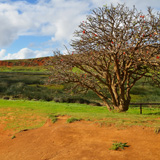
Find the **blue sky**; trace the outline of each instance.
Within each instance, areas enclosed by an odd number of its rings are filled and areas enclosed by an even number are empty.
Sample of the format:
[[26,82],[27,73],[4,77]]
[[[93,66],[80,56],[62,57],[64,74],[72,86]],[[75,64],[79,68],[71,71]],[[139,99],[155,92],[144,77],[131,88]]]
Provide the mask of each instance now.
[[49,56],[53,55],[53,50],[60,49],[58,50],[65,51],[64,45],[69,46],[70,41],[73,37],[73,33],[80,23],[84,20],[91,10],[97,7],[102,6],[106,4],[109,5],[112,3],[115,5],[118,3],[124,3],[128,6],[132,8],[133,4],[137,6],[135,7],[144,12],[147,10],[147,6],[151,6],[156,11],[160,11],[160,0],[0,0],[0,23],[1,21],[0,30],[0,60],[13,59],[18,59],[35,58],[40,57]]

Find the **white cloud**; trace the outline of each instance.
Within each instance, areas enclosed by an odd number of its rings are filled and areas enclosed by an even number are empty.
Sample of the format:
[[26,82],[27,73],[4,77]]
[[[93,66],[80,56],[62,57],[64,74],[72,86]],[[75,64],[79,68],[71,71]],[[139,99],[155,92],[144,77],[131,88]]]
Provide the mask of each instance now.
[[52,0],[48,1],[40,0],[37,4],[33,4],[27,3],[24,1],[19,1],[7,3],[0,3],[0,22],[1,20],[0,33],[1,37],[0,38],[0,47],[2,47],[6,46],[10,44],[21,35],[21,36],[26,35],[42,35],[40,36],[46,35],[53,36],[55,40],[58,40],[69,39],[74,31],[74,30],[80,22],[80,21],[86,17],[86,14],[89,9],[89,3],[83,0],[84,1],[66,0]]
[[143,10],[141,11],[145,12],[147,11],[147,7],[151,6],[151,7],[155,9],[153,10],[158,10],[156,11],[160,10],[160,0],[106,0],[108,1],[104,0],[90,0],[90,1],[95,8],[100,7],[107,4],[109,6],[110,6],[112,2],[113,5],[117,5],[118,3],[123,4],[125,3],[128,7],[132,8],[135,5],[138,10]]
[[[107,3],[109,6],[112,2],[113,4],[122,3],[126,3],[127,5],[132,7],[135,3],[138,8],[144,9],[148,6],[151,6],[155,8],[159,5],[159,0],[140,0],[142,1],[136,0],[107,0],[109,1],[103,0],[59,0],[39,0],[37,4],[26,3],[26,1],[20,1],[12,2],[6,1],[9,3],[0,3],[0,18],[1,24],[0,33],[4,33],[1,37],[0,42],[0,46],[7,44],[15,39],[20,35],[29,35],[27,34],[34,35],[55,35],[55,39],[62,39],[71,35],[79,23],[85,18],[87,13],[92,9],[99,6],[102,6]],[[4,39],[4,42],[1,40]],[[3,36],[6,35],[8,36]]]
[[24,48],[19,51],[19,52],[11,54],[9,52],[8,55],[3,58],[6,59],[23,59],[34,56],[33,53],[33,51],[27,48]]
[[148,9],[146,8],[150,6],[156,10],[159,10],[160,8],[160,4],[159,6],[160,2],[159,0],[133,0],[135,1],[131,0],[120,0],[121,2],[125,2],[125,4],[131,7],[134,5],[135,5],[137,9],[144,11],[145,11]]
[[[115,5],[118,3],[126,3],[127,6],[131,7],[136,4],[137,9],[146,10],[147,6],[150,6],[158,10],[159,0],[127,0],[87,0],[89,1],[83,0],[37,0],[36,4],[27,3],[26,1],[18,1],[4,0],[0,0],[0,23],[1,21],[0,30],[0,47],[4,47],[11,44],[14,41],[20,36],[28,35],[32,35],[45,36],[43,35],[51,36],[51,43],[56,42],[61,43],[65,42],[69,43],[69,42],[73,37],[73,33],[78,26],[81,21],[85,20],[87,14],[89,13],[90,9],[93,9],[99,6],[102,6],[106,4],[109,5],[112,3]],[[2,59],[32,58],[30,57],[44,56],[50,51],[46,51],[48,50],[42,51],[33,51],[28,48],[19,49],[19,52],[11,54],[10,53]],[[0,52],[1,54],[5,52]]]
[[[50,50],[38,51],[39,50],[34,51],[28,48],[24,48],[19,51],[19,52],[11,54],[12,53],[8,53],[7,56],[4,56],[5,50],[1,50],[0,53],[0,58],[3,57],[2,59],[6,60],[7,59],[24,59],[35,58],[48,56],[50,54]],[[2,51],[2,55],[1,57],[1,53]]]
[[121,3],[121,0],[106,0],[108,1],[104,0],[89,0],[91,1],[93,6],[95,7],[93,8],[102,7],[104,5],[108,5],[109,7],[111,3],[115,5],[117,5],[117,3]]
[[1,49],[0,52],[0,59],[1,59],[5,56],[6,50],[5,49]]

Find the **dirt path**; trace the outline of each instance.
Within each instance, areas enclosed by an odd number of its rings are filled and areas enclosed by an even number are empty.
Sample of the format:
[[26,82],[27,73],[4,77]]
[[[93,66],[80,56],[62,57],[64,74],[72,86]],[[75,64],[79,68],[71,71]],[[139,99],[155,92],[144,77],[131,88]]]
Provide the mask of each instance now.
[[[149,128],[135,127],[131,127],[124,129],[118,129],[112,126],[110,127],[101,127],[91,122],[79,121],[81,122],[75,122],[70,124],[66,123],[66,117],[60,117],[58,121],[53,125],[49,119],[44,126],[40,128],[21,132],[16,134],[16,138],[12,139],[11,132],[3,131],[2,126],[0,126],[0,160],[159,160],[160,158],[160,134],[155,134],[153,130]],[[122,142],[126,142],[131,146],[124,150],[118,151],[109,150],[113,142],[114,141]]]

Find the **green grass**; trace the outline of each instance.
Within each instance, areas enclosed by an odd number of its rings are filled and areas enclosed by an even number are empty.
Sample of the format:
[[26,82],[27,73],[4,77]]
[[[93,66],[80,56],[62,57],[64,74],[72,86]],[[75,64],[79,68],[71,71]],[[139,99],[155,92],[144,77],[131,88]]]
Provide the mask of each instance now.
[[158,108],[153,109],[145,108],[143,109],[143,113],[141,116],[139,113],[139,108],[132,108],[132,107],[125,113],[119,113],[109,112],[106,107],[101,107],[91,106],[83,104],[73,104],[61,103],[37,101],[33,101],[15,100],[17,101],[9,100],[10,101],[4,100],[0,100],[0,123],[4,122],[8,122],[7,123],[6,129],[13,129],[16,131],[24,130],[25,129],[36,128],[42,126],[46,121],[50,115],[66,115],[80,119],[89,120],[100,125],[100,126],[113,124],[118,127],[125,126],[130,126],[134,125],[143,126],[153,127],[156,128],[160,126],[160,118],[159,120],[160,113],[160,109]]
[[50,118],[52,122],[55,123],[58,119],[56,115],[52,114],[48,116],[49,120]]
[[83,119],[79,118],[72,117],[68,119],[67,118],[67,123],[72,123],[76,121],[81,121]]

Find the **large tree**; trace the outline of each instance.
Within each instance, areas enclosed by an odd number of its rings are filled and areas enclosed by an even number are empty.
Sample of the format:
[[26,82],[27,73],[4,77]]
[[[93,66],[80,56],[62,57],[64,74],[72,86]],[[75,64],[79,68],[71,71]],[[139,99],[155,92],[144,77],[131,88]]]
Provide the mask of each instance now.
[[110,7],[106,6],[99,8],[93,10],[91,15],[88,15],[86,21],[81,22],[78,30],[75,31],[75,37],[71,43],[72,49],[67,51],[68,55],[65,55],[59,51],[55,51],[54,59],[50,64],[54,66],[50,68],[52,73],[50,81],[64,83],[73,83],[75,87],[80,87],[84,90],[91,90],[97,94],[102,100],[109,110],[115,109],[121,111],[127,111],[131,100],[130,92],[132,88],[138,80],[145,76],[151,77],[154,81],[159,83],[160,75],[160,69],[160,13],[153,13],[152,9],[149,6],[147,14],[143,14],[134,7],[130,9],[124,5],[119,4],[116,6],[111,5]]

